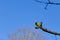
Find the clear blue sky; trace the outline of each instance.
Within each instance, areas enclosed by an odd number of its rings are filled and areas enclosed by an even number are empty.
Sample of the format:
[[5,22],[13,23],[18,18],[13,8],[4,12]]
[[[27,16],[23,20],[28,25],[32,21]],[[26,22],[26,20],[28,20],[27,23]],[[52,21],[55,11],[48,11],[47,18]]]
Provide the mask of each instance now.
[[[56,32],[60,32],[60,5],[55,6],[57,5],[50,5],[48,6],[48,10],[44,10],[45,4],[38,3],[33,0],[0,0],[0,40],[6,40],[8,34],[11,32],[16,30],[16,28],[24,26],[26,27],[27,26],[35,27],[35,24],[34,24],[37,20],[38,22],[42,21],[43,23],[43,27],[44,27],[48,29]],[[55,39],[54,35],[49,34],[44,32],[41,33],[45,36],[45,38],[48,40],[55,40]],[[51,0],[55,2],[60,2],[60,0]],[[60,36],[57,36],[58,40],[59,40]],[[46,35],[47,35],[47,36],[46,37]]]

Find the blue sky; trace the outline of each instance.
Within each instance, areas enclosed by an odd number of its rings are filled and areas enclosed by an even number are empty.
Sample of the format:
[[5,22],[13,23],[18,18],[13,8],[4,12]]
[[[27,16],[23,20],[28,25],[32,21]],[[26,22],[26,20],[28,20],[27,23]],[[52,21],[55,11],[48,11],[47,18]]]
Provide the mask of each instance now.
[[[49,9],[47,10],[44,9],[45,5],[45,4],[38,3],[33,0],[0,0],[0,40],[6,40],[8,34],[11,32],[17,30],[15,29],[19,27],[28,26],[35,27],[35,24],[34,24],[37,20],[38,22],[42,21],[43,23],[43,27],[48,28],[48,29],[53,31],[60,32],[60,5],[49,5],[47,8]],[[45,36],[45,38],[51,40],[55,40],[55,39],[54,35],[49,34],[44,32],[41,33]],[[54,2],[60,2],[60,0],[51,0]],[[58,40],[59,40],[60,36],[57,36]],[[47,35],[48,36],[46,36],[46,35]]]

